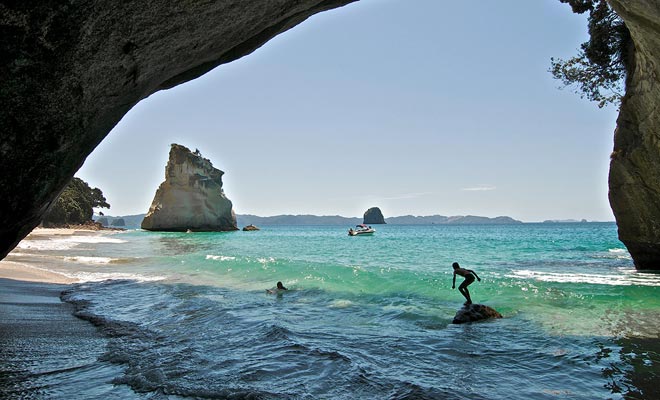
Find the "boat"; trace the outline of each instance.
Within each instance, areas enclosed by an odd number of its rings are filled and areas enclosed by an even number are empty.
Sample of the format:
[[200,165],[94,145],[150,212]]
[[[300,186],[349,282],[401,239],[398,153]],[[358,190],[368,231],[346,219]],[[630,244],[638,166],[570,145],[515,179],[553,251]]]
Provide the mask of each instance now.
[[350,236],[374,235],[372,234],[375,233],[375,229],[374,229],[370,226],[368,226],[364,224],[358,224],[355,229],[351,228],[350,228],[348,232],[349,236]]

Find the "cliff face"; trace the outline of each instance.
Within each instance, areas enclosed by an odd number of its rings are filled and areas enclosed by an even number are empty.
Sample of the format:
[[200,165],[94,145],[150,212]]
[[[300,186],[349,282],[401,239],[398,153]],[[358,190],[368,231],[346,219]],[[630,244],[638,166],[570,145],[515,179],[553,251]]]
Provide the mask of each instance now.
[[92,151],[125,114],[138,102],[153,93],[193,79],[221,64],[230,62],[250,53],[276,35],[289,29],[316,13],[347,4],[355,0],[255,0],[247,1],[129,0],[112,2],[97,0],[49,0],[0,2],[0,193],[0,260],[40,222],[43,214]]
[[[44,2],[3,2],[0,7],[0,145],[0,260],[39,223],[43,214],[92,151],[116,124],[137,102],[155,92],[194,79],[217,66],[249,54],[271,38],[303,21],[313,14],[350,3],[355,0],[261,0],[243,1],[223,0],[200,2],[176,0],[150,1],[145,0],[107,1],[56,0]],[[608,0],[630,27],[636,48],[635,69],[631,76],[618,121],[610,173],[610,201],[619,226],[619,235],[630,251],[638,268],[660,268],[660,137],[660,92],[660,4],[654,0]]]
[[193,153],[186,147],[176,144],[172,144],[166,169],[166,179],[159,187],[150,208],[141,225],[142,229],[157,231],[185,231],[189,229],[193,231],[224,231],[237,230],[236,218],[230,200],[226,198],[222,189],[222,176],[224,172],[214,168],[209,160],[204,158],[197,151]]
[[627,88],[618,119],[614,139],[614,150],[611,157],[609,181],[609,198],[618,226],[620,240],[626,245],[638,269],[651,269],[660,270],[660,2],[648,0],[610,0],[611,4],[626,23],[631,32],[636,49],[633,70],[628,79]]

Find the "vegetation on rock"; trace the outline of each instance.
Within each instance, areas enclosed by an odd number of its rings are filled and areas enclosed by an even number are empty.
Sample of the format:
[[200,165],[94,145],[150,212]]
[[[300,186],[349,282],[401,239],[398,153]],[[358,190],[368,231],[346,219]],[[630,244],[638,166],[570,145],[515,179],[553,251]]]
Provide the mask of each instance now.
[[567,60],[551,58],[551,66],[550,71],[555,79],[560,80],[565,87],[576,86],[576,93],[598,103],[599,109],[609,104],[619,105],[623,96],[626,78],[629,74],[634,53],[634,45],[629,31],[624,22],[614,11],[605,0],[559,0],[563,3],[568,3],[572,8],[573,12],[580,14],[589,13],[588,21],[589,41],[581,44],[578,55]]
[[92,220],[93,212],[93,208],[110,208],[101,190],[97,188],[92,188],[85,182],[79,178],[74,177],[66,187],[44,216],[43,222],[44,226],[74,225],[87,223]]
[[124,219],[122,218],[116,218],[118,219],[113,219],[111,225],[114,226],[124,227],[126,224]]

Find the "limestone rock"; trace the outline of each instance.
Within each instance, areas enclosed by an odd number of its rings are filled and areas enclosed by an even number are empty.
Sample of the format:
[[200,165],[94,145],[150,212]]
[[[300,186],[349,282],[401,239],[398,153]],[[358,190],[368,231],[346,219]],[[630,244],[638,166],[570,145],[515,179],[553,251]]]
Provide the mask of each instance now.
[[157,231],[224,231],[237,230],[236,220],[231,201],[226,198],[222,189],[222,176],[224,172],[214,168],[209,160],[202,157],[198,150],[194,154],[186,147],[176,144],[172,144],[166,169],[166,179],[159,187],[150,208],[141,225],[142,229]]
[[641,0],[611,0],[611,4],[619,15],[623,18],[631,33],[635,47],[635,54],[626,85],[626,93],[621,106],[614,138],[614,150],[611,156],[609,180],[609,197],[611,206],[616,218],[620,240],[626,245],[638,269],[649,269],[660,270],[660,81],[660,6],[657,1]]
[[386,224],[384,217],[381,211],[378,207],[372,207],[367,210],[364,214],[363,219],[363,223],[368,225],[379,224]]
[[492,308],[488,306],[480,304],[469,304],[471,305],[466,305],[462,308],[458,310],[452,322],[454,324],[458,324],[470,322],[474,322],[494,318],[502,318],[501,314]]
[[242,228],[243,231],[258,231],[261,230],[257,227],[251,224]]

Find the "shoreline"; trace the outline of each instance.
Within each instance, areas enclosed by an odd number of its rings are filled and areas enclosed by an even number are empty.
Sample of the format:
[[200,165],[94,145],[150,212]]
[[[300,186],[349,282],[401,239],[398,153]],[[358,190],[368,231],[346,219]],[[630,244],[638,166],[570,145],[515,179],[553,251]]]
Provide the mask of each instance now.
[[54,272],[45,270],[38,267],[23,263],[12,261],[2,260],[0,263],[0,279],[12,280],[13,281],[51,284],[66,285],[79,282],[79,280]]
[[[0,279],[6,279],[25,282],[37,282],[55,284],[70,284],[80,282],[78,280],[56,272],[50,271],[40,267],[39,263],[27,262],[23,260],[11,260],[13,253],[21,253],[18,246],[8,254],[6,258],[0,261]],[[37,227],[22,240],[48,240],[55,237],[77,236],[98,236],[114,231],[112,230],[104,230],[86,229],[85,227],[75,228],[47,228]]]
[[[118,388],[110,382],[122,371],[120,367],[109,367],[100,361],[109,340],[90,323],[75,316],[73,305],[62,301],[59,295],[71,285],[54,283],[34,282],[0,278],[0,363],[2,370],[0,385],[0,398],[95,398],[100,397],[135,398],[129,388]],[[67,386],[60,383],[76,381],[79,371],[89,371],[86,376],[88,386]]]
[[[20,254],[22,249],[17,248],[14,260],[8,260],[12,253],[0,262],[0,349],[0,364],[3,370],[0,382],[0,398],[23,398],[28,397],[49,398],[88,398],[113,396],[123,398],[136,398],[130,389],[116,386],[111,383],[122,370],[118,367],[109,367],[99,361],[106,350],[108,339],[92,324],[74,315],[75,307],[61,300],[61,294],[79,280],[40,267],[48,264],[46,260],[23,261]],[[100,235],[102,231],[82,229],[66,229],[36,228],[26,238],[32,240],[48,240],[55,237],[79,235]],[[62,386],[61,382],[76,381],[78,372],[90,370],[86,379],[90,379],[89,389],[80,391],[80,386]]]

